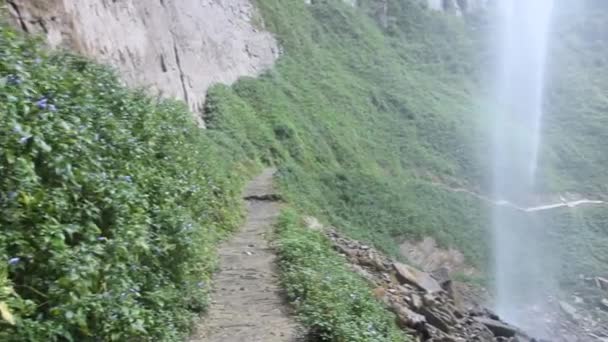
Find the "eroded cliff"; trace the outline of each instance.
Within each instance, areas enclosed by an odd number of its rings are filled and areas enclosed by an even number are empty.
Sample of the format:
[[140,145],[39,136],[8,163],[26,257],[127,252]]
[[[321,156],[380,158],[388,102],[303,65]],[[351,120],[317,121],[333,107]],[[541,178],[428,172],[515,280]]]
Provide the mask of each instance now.
[[[249,0],[162,0],[154,1],[132,0],[11,0],[8,7],[15,25],[28,32],[44,35],[51,46],[67,48],[113,66],[119,70],[122,78],[128,85],[145,87],[162,96],[179,98],[187,102],[194,113],[199,113],[209,86],[215,83],[232,83],[242,76],[255,75],[272,65],[280,53],[277,44],[271,34],[263,30],[261,18]],[[198,114],[196,118],[203,122]]]

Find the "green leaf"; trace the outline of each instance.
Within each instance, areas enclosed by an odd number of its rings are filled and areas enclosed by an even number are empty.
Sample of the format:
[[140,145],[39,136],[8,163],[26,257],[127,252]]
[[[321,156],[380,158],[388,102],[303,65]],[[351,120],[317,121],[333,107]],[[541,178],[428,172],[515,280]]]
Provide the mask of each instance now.
[[51,152],[52,148],[46,142],[40,138],[37,137],[35,140],[37,146],[41,148],[44,152]]
[[5,302],[0,302],[0,314],[3,319],[7,322],[12,325],[14,325],[16,324],[14,316],[13,316]]

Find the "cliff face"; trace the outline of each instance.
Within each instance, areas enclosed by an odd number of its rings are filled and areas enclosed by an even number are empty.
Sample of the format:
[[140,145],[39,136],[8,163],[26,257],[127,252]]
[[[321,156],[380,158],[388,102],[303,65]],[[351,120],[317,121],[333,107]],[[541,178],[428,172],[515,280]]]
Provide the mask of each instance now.
[[231,83],[241,76],[257,74],[273,64],[280,53],[275,39],[261,28],[261,19],[248,0],[92,0],[88,1],[72,0],[10,0],[8,6],[15,25],[30,33],[43,34],[51,46],[67,48],[116,67],[127,84],[134,86],[143,86],[162,96],[179,98],[187,102],[194,113],[199,112],[203,104],[207,88],[214,83]]

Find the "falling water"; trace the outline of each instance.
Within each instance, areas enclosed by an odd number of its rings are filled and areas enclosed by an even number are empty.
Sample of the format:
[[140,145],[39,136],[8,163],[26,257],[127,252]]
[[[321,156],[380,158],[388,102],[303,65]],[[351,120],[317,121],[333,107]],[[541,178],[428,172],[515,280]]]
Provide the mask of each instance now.
[[[500,17],[500,34],[495,37],[500,54],[496,79],[496,125],[494,133],[494,197],[526,207],[533,200],[538,156],[541,139],[541,123],[543,108],[544,73],[547,55],[548,36],[553,0],[497,0]],[[542,311],[542,303],[548,292],[553,278],[548,272],[549,251],[542,247],[542,225],[529,217],[508,209],[496,208],[493,217],[495,246],[496,298],[496,311],[506,320],[534,331],[539,331],[541,323],[530,318],[525,312]]]

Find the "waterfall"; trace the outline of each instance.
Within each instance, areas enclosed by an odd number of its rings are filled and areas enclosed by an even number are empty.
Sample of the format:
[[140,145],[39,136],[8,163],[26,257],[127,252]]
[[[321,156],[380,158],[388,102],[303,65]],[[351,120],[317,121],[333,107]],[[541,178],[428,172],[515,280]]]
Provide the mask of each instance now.
[[[495,92],[496,115],[494,133],[493,187],[494,198],[527,207],[533,199],[535,192],[535,181],[541,137],[541,121],[543,113],[543,98],[544,78],[550,21],[553,4],[553,0],[497,0],[498,12],[500,17],[499,32],[493,38],[499,52]],[[543,247],[543,226],[541,222],[525,217],[513,210],[497,207],[493,214],[493,228],[495,256],[496,311],[502,318],[533,332],[541,331],[543,323],[528,316],[527,312],[542,311],[543,300],[551,290],[553,278],[550,273],[551,252]]]

